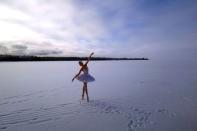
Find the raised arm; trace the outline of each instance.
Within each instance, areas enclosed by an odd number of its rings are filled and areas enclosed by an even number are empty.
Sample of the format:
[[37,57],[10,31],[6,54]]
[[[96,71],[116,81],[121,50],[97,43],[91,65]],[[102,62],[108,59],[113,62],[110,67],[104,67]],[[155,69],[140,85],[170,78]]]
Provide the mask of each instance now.
[[87,65],[90,60],[92,56],[93,55],[94,55],[93,51],[88,58],[88,59],[84,65]]
[[79,70],[78,74],[77,74],[73,77],[72,82],[73,82],[75,78],[79,76],[81,72],[83,67]]

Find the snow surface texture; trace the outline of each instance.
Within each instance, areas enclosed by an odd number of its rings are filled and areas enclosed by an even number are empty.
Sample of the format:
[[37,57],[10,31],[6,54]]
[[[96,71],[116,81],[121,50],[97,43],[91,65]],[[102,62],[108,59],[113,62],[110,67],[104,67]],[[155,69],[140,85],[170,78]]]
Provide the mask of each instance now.
[[5,131],[55,131],[53,130],[63,131],[67,130],[72,131],[97,131],[164,131],[169,130],[178,131],[197,131],[196,123],[197,117],[196,81],[197,75],[195,68],[182,65],[178,66],[159,64],[153,61],[129,61],[119,62],[113,61],[105,62],[91,62],[89,66],[91,74],[95,77],[96,81],[88,85],[90,100],[89,104],[85,100],[81,100],[82,83],[78,81],[71,82],[72,77],[78,70],[77,62],[40,62],[0,63],[0,130]]

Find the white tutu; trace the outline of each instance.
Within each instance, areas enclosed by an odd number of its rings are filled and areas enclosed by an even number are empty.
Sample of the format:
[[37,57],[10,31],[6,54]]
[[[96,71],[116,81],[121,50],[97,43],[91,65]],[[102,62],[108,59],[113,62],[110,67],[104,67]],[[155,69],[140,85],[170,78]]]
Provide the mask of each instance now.
[[77,78],[78,80],[82,82],[87,82],[85,83],[90,82],[96,81],[95,80],[95,78],[89,74],[84,73],[84,74],[79,75]]
[[77,79],[78,80],[82,82],[87,82],[85,83],[90,82],[96,81],[95,80],[95,78],[88,73],[88,68],[83,70],[84,73],[78,76]]

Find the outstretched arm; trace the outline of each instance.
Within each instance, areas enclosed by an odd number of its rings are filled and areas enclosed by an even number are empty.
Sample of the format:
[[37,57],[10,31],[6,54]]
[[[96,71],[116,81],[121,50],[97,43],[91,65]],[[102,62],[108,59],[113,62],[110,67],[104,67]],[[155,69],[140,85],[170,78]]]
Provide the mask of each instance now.
[[94,55],[93,51],[88,58],[88,59],[85,64],[86,66],[90,60],[92,56],[93,55]]
[[73,77],[72,82],[73,82],[75,78],[79,76],[82,70],[82,67],[79,72],[77,73],[79,74],[77,74]]

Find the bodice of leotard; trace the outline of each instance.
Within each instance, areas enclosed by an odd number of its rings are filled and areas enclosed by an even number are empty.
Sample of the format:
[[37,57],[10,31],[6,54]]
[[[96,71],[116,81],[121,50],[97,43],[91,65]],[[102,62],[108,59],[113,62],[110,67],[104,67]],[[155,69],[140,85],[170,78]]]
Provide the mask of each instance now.
[[84,74],[88,74],[88,67],[87,67],[83,69]]

